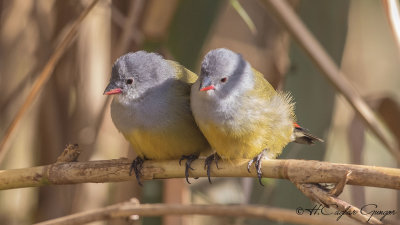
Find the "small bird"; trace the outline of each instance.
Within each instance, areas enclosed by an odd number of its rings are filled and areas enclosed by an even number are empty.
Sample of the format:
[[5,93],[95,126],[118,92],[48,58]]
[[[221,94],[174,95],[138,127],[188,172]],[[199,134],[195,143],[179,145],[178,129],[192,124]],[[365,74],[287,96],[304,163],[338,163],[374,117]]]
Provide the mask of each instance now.
[[190,87],[197,80],[197,75],[176,62],[163,59],[160,55],[143,51],[125,54],[117,59],[113,66],[110,81],[104,92],[105,95],[115,95],[111,104],[111,114],[114,124],[130,143],[138,156],[132,163],[130,171],[130,176],[133,169],[139,184],[142,166],[145,159],[163,160],[180,159],[186,159],[185,175],[189,184],[188,173],[191,162],[198,158],[199,153],[210,148],[207,141],[195,123],[190,106]]
[[214,160],[217,164],[219,158],[238,159],[242,158],[249,159],[248,172],[254,162],[260,184],[262,185],[261,178],[262,174],[260,161],[264,158],[272,159],[277,157],[288,143],[293,141],[304,144],[312,144],[318,141],[322,142],[323,140],[310,134],[296,123],[292,98],[289,93],[276,92],[268,81],[264,79],[263,75],[252,67],[241,55],[227,49],[219,48],[207,53],[202,63],[200,77],[191,88],[191,105],[194,117],[198,125],[210,144],[215,153],[207,157],[205,165],[210,183],[210,165]]

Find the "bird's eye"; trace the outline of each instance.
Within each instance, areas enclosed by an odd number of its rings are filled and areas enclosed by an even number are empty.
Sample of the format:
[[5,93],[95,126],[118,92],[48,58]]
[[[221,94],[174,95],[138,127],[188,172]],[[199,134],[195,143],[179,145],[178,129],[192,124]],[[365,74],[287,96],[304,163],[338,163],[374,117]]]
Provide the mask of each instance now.
[[220,80],[222,82],[226,82],[227,80],[227,78],[225,77]]
[[127,79],[126,82],[126,84],[130,84],[129,85],[133,83],[133,79]]

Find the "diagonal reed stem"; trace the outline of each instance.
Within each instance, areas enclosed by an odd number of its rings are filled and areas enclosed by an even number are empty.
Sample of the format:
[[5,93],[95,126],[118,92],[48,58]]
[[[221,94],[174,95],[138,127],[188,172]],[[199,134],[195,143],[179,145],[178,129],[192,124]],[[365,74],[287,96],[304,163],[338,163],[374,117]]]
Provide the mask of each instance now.
[[12,121],[8,127],[0,143],[0,164],[7,153],[9,148],[9,144],[17,128],[19,123],[41,91],[51,76],[54,69],[62,55],[63,55],[74,40],[75,37],[82,22],[86,17],[89,13],[100,0],[93,0],[93,2],[82,12],[78,18],[73,24],[69,31],[56,48],[54,52],[49,59],[41,72],[34,82],[30,92],[22,105],[19,109]]
[[384,125],[380,122],[375,114],[362,98],[338,67],[321,45],[311,33],[285,0],[263,0],[262,3],[275,14],[278,20],[285,26],[292,36],[305,51],[336,89],[340,93],[341,93],[350,104],[356,112],[362,119],[367,126],[390,152],[399,163],[400,161],[400,153],[397,142],[387,135]]

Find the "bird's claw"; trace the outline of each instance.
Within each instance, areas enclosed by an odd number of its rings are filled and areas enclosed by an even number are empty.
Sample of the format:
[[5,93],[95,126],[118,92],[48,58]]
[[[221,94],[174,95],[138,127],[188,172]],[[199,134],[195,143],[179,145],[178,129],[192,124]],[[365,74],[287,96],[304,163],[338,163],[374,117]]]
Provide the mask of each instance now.
[[262,173],[261,168],[262,164],[261,162],[263,157],[266,152],[266,150],[263,150],[263,151],[251,160],[248,162],[247,169],[250,174],[250,168],[253,163],[255,164],[256,172],[257,170],[257,175],[259,182],[262,186],[264,186],[262,182]]
[[207,171],[207,173],[208,179],[210,184],[212,184],[210,176],[210,170],[212,162],[215,162],[217,169],[219,169],[218,162],[220,158],[221,160],[221,157],[216,153],[215,153],[211,155],[206,158],[205,161],[204,169],[208,170]]
[[185,176],[187,183],[192,184],[189,181],[189,169],[193,170],[195,169],[191,167],[191,163],[197,159],[198,159],[199,156],[195,154],[191,154],[193,155],[184,155],[180,158],[179,163],[179,165],[181,165],[181,161],[184,160],[186,160],[185,167]]
[[139,156],[135,158],[131,164],[130,169],[129,175],[131,176],[132,175],[132,171],[134,171],[135,175],[136,178],[139,185],[142,186],[142,184],[140,180],[140,176],[143,176],[142,172],[143,164],[145,160]]

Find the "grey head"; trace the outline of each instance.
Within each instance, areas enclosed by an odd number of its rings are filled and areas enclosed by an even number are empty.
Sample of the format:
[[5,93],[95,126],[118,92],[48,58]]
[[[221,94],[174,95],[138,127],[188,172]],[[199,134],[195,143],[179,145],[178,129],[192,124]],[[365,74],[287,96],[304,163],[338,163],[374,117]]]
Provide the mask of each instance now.
[[239,94],[250,88],[252,88],[254,83],[253,76],[250,64],[246,61],[245,61],[241,55],[225,48],[218,48],[207,53],[202,63],[201,69],[201,73],[199,77],[200,82],[199,91],[204,92],[211,96],[217,96],[220,98],[226,98],[233,94]]
[[118,95],[117,100],[121,103],[128,103],[132,101],[138,100],[146,94],[151,89],[161,84],[168,79],[174,77],[174,70],[172,66],[158,54],[153,53],[149,53],[145,51],[137,51],[139,52],[129,53],[122,56],[116,60],[112,68],[112,74],[109,83],[104,92],[105,95]]

